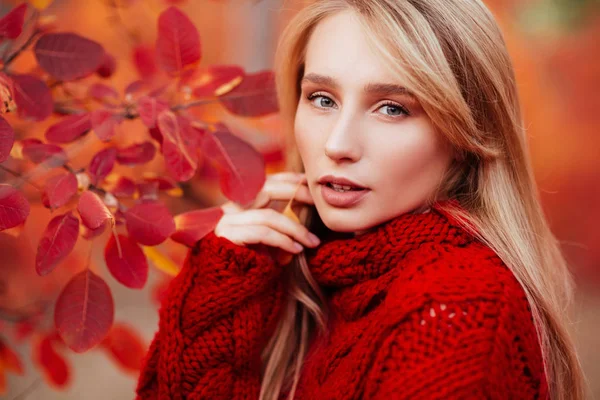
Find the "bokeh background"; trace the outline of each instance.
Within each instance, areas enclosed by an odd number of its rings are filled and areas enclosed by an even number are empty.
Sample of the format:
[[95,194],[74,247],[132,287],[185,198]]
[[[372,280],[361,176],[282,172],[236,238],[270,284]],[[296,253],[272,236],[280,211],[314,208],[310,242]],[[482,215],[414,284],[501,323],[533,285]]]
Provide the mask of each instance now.
[[[600,398],[600,201],[600,14],[600,0],[486,0],[502,26],[514,63],[525,115],[531,154],[546,213],[567,257],[578,284],[572,329],[590,387],[589,399]],[[198,26],[202,43],[202,65],[237,64],[252,72],[272,68],[275,48],[280,32],[289,20],[304,4],[303,0],[200,0],[178,1],[154,0],[54,0],[44,13],[53,16],[60,31],[74,31],[99,42],[115,56],[119,64],[111,82],[120,90],[138,76],[132,48],[140,43],[152,45],[156,37],[156,21],[160,11],[176,3]],[[41,207],[33,207],[23,236],[18,239],[0,233],[0,334],[19,354],[26,368],[23,376],[7,375],[7,399],[132,399],[137,374],[122,368],[105,352],[92,350],[84,354],[63,352],[71,370],[70,382],[64,387],[53,386],[32,360],[33,340],[22,340],[15,333],[15,323],[32,305],[47,304],[48,312],[37,319],[50,323],[52,305],[58,290],[72,270],[42,278],[35,275],[33,259],[37,242],[50,214]],[[149,282],[142,291],[129,290],[107,277],[115,299],[117,321],[128,324],[137,332],[146,347],[158,327],[157,299],[167,277],[152,268]],[[282,142],[277,115],[256,119],[233,117],[217,107],[208,106],[196,111],[205,118],[223,121],[269,156],[269,171],[275,171],[282,166],[279,150]],[[197,177],[186,187],[185,196],[170,204],[174,209],[206,206],[223,201],[216,189]],[[14,128],[21,133],[36,129],[41,137],[47,125],[22,123]],[[17,61],[16,69],[27,70],[34,65],[32,54],[25,53]],[[0,0],[0,16],[23,1]],[[100,248],[92,251],[92,259],[97,269],[105,269]],[[168,251],[174,262],[181,262],[183,255],[181,248]],[[128,138],[134,138],[143,127],[128,125]],[[68,263],[75,268],[83,255],[76,252]],[[95,151],[93,146],[80,154],[87,157]],[[160,172],[162,165],[153,163],[150,168]],[[0,181],[8,178],[0,174]]]

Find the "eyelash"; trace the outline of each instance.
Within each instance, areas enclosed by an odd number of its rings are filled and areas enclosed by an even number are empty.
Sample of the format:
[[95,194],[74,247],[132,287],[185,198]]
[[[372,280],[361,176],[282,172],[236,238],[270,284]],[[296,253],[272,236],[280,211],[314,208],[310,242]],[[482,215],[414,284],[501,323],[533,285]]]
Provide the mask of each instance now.
[[[410,112],[403,106],[397,103],[389,101],[385,101],[378,109],[385,106],[390,106],[399,108],[402,113],[407,116],[409,116]],[[333,100],[329,97],[321,93],[317,92],[311,94],[306,97],[308,101],[311,101],[318,97],[321,97],[326,98],[332,101],[333,103]],[[395,119],[400,117],[403,115],[392,116],[394,115],[386,115],[384,114],[386,117]],[[324,107],[314,106],[320,109],[323,109],[328,107]]]

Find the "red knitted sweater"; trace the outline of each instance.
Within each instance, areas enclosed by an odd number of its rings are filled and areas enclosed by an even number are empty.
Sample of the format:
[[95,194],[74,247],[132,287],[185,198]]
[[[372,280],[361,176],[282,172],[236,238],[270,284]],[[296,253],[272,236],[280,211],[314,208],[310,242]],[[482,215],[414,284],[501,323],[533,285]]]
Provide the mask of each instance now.
[[[312,274],[327,294],[329,313],[327,334],[313,337],[303,367],[295,399],[546,399],[547,388],[540,348],[527,300],[521,287],[511,272],[494,252],[466,232],[442,210],[440,206],[459,206],[455,200],[437,202],[430,212],[422,214],[405,213],[358,237],[326,240],[315,250],[306,250]],[[190,251],[182,271],[173,281],[160,311],[160,326],[149,350],[137,387],[138,399],[219,399],[258,400],[261,380],[260,354],[273,331],[282,310],[286,292],[279,266],[265,253],[256,248],[239,246],[212,233],[205,237]]]

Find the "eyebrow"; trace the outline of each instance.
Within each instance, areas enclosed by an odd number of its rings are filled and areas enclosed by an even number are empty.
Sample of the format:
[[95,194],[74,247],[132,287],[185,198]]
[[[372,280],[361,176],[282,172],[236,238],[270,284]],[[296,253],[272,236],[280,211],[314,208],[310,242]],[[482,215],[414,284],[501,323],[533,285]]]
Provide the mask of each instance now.
[[[416,96],[405,87],[400,85],[384,83],[367,83],[364,88],[364,92],[368,94],[389,95],[404,95],[416,99]],[[314,73],[309,73],[304,76],[301,81],[301,85],[306,82],[311,82],[315,84],[319,84],[336,88],[340,87],[339,83],[335,79],[328,76],[321,75]]]

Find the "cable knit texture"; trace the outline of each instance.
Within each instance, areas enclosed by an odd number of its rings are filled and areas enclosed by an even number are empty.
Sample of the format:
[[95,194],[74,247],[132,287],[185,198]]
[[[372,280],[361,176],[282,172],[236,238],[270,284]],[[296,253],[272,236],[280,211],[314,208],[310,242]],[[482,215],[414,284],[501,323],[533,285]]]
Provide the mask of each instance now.
[[[426,214],[405,213],[357,237],[325,239],[317,249],[306,250],[311,272],[326,294],[329,312],[327,333],[313,337],[302,368],[296,399],[547,399],[547,389],[541,352],[529,306],[523,290],[512,273],[493,251],[462,229],[442,208],[461,206],[454,199],[437,202]],[[258,399],[260,388],[260,354],[273,332],[283,309],[286,293],[280,267],[259,247],[242,247],[211,233],[202,239],[189,253],[182,271],[173,281],[160,311],[160,325],[146,358],[137,389],[138,399]]]

